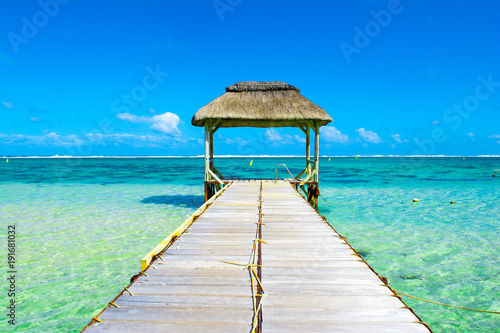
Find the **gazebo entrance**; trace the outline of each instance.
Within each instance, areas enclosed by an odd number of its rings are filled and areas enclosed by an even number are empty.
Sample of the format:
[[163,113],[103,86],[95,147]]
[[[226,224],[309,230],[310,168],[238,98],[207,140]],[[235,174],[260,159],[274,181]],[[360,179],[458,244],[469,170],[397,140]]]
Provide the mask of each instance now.
[[[306,162],[304,170],[290,180],[296,187],[300,187],[307,196],[309,202],[317,206],[317,200],[319,193],[319,128],[332,121],[331,117],[321,108],[301,95],[299,89],[283,82],[257,82],[249,81],[238,83],[226,88],[226,93],[200,109],[193,117],[192,122],[194,126],[205,127],[205,201],[210,198],[227,183],[234,180],[225,177],[215,168],[213,147],[214,139],[214,133],[222,127],[259,127],[263,128],[274,127],[297,127],[306,135],[306,150],[305,154]],[[314,134],[314,157],[311,159],[311,130]],[[307,186],[307,192],[303,187]]]

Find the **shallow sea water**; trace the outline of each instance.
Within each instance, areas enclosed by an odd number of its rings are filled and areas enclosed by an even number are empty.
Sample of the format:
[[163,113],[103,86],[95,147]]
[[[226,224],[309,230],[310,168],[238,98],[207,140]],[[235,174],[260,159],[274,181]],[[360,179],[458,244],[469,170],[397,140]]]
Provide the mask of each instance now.
[[[5,240],[7,225],[16,225],[16,285],[16,326],[9,325],[5,314],[0,317],[0,331],[33,332],[77,332],[128,284],[130,277],[138,272],[141,258],[203,203],[203,160],[199,158],[175,158],[163,159],[135,158],[126,159],[10,159],[9,163],[0,162],[0,210]],[[320,211],[380,275],[387,277],[391,286],[398,291],[434,301],[466,307],[500,312],[500,177],[492,178],[492,169],[500,169],[500,158],[456,158],[331,158],[322,158],[320,176],[321,188]],[[500,315],[458,310],[404,298],[405,302],[436,332],[500,332]],[[255,158],[251,167],[249,158],[216,159],[217,168],[224,174],[236,177],[261,177],[274,178],[274,168],[279,163],[285,163],[295,175],[303,169],[304,161],[298,158]],[[3,306],[7,305],[7,274],[3,273],[0,291]],[[284,168],[279,168],[278,177],[287,177]],[[5,255],[1,266],[8,267]]]

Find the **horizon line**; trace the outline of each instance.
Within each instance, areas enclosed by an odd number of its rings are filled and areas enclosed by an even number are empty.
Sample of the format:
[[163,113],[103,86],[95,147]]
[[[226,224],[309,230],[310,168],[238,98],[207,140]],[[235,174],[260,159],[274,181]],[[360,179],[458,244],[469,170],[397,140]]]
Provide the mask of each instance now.
[[[90,156],[82,155],[78,156],[70,155],[12,155],[8,156],[4,156],[0,157],[4,159],[13,158],[90,158],[162,158],[204,158],[204,155],[94,155]],[[320,155],[319,158],[349,158],[353,157],[400,158],[420,158],[459,157],[480,158],[489,157],[500,157],[500,155],[387,155],[375,154],[373,155]],[[305,155],[214,155],[214,158],[305,158]]]

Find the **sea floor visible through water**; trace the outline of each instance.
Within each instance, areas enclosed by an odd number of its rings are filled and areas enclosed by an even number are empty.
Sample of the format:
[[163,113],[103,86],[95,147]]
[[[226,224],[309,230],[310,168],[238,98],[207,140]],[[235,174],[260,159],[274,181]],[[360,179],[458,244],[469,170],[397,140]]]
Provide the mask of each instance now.
[[[10,158],[8,164],[3,159],[0,164],[0,209],[5,250],[8,242],[8,226],[15,226],[15,296],[9,296],[8,256],[4,254],[0,292],[3,310],[0,320],[0,331],[33,332],[78,332],[116,296],[140,268],[140,259],[172,231],[203,203],[203,158],[90,158],[84,159]],[[387,277],[390,285],[397,291],[433,301],[470,308],[500,312],[500,177],[492,177],[493,169],[500,169],[500,158],[490,157],[365,158],[344,157],[340,158],[320,158],[320,182],[321,194],[319,211],[349,242],[380,275]],[[402,298],[434,332],[500,332],[500,315],[455,309],[407,298]],[[284,162],[295,175],[304,169],[304,158],[240,158],[216,158],[217,168],[226,176],[244,178],[273,178],[276,165]],[[9,324],[8,308],[11,299],[15,299],[15,325]],[[277,177],[289,177],[284,168],[279,168]]]

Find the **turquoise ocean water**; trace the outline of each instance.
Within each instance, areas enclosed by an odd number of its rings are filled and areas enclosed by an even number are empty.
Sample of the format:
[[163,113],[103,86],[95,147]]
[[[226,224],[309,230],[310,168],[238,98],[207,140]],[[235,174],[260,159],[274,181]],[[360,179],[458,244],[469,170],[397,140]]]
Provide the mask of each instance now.
[[[128,284],[130,277],[138,272],[141,258],[203,203],[203,158],[156,158],[12,159],[0,161],[0,212],[2,219],[3,256],[0,289],[2,304],[0,331],[33,332],[77,332]],[[380,275],[387,277],[391,286],[398,291],[439,302],[492,311],[500,311],[500,177],[492,177],[493,169],[500,169],[500,158],[395,158],[347,158],[322,158],[320,164],[321,199],[319,210]],[[436,332],[500,332],[500,315],[458,310],[404,298],[405,302]],[[215,160],[217,167],[225,176],[274,178],[274,166],[285,162],[295,175],[304,168],[303,158],[275,158],[253,158],[253,166],[247,166],[252,158],[223,158]],[[7,323],[8,289],[7,229],[10,224],[16,227],[15,279],[16,326]],[[287,176],[283,168],[279,170],[280,177]]]

